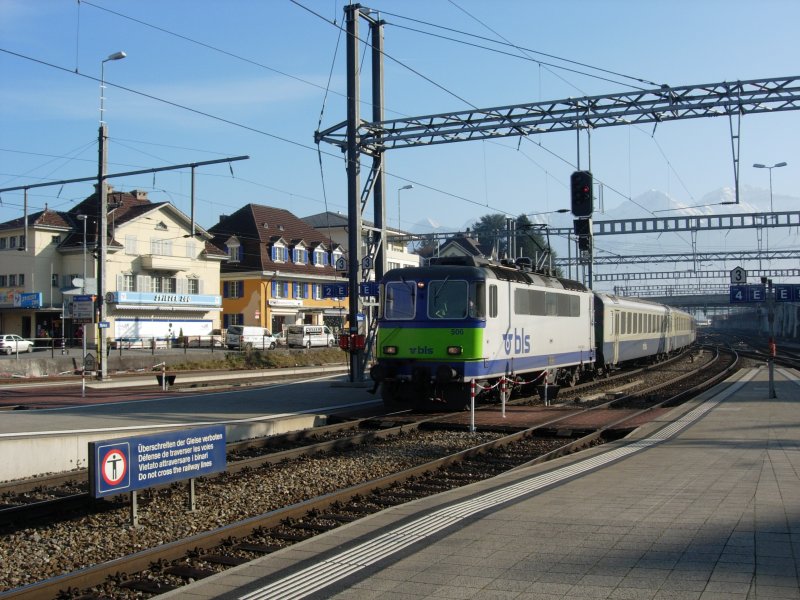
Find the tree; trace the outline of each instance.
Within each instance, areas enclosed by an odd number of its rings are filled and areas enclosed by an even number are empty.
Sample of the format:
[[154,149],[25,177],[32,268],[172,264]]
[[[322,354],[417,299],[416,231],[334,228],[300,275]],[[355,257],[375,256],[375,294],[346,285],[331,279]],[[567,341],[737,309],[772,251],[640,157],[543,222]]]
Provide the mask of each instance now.
[[[481,217],[475,224],[472,229],[481,247],[486,248],[494,248],[497,256],[502,257],[507,255],[507,240],[503,237],[506,227],[506,219],[505,215],[499,214],[489,214]],[[485,253],[489,255],[488,249]]]

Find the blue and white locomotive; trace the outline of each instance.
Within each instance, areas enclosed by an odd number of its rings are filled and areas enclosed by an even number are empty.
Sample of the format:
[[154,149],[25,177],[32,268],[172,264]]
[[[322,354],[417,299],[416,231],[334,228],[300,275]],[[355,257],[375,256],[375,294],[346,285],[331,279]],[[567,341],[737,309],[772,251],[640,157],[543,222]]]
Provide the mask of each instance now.
[[[581,283],[533,271],[525,258],[516,264],[471,257],[432,258],[429,266],[389,270],[380,283],[380,305],[376,343],[376,361],[370,372],[388,408],[460,410],[469,405],[472,380],[489,389],[503,376],[512,382],[544,377],[557,385],[573,385],[581,378],[596,376],[630,360],[661,357],[694,341],[693,321],[688,314],[658,304],[593,293]],[[605,320],[607,313],[613,321],[610,330]]]

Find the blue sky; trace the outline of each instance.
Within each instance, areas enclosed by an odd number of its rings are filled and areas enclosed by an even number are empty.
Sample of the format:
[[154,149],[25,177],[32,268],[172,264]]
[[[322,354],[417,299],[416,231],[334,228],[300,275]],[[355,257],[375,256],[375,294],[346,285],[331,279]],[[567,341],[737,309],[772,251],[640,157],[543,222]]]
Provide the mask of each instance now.
[[[135,1],[0,0],[0,188],[96,174],[100,63],[107,55],[123,49],[128,58],[105,64],[106,116],[110,134],[109,173],[244,155],[251,160],[197,169],[196,221],[205,228],[249,202],[285,208],[302,217],[328,209],[346,212],[345,165],[337,148],[322,143],[322,171],[313,138],[324,105],[322,128],[345,120],[344,42],[337,28],[288,0],[141,0]],[[465,37],[408,19],[414,19],[493,39],[503,38],[522,47],[623,74],[674,86],[795,75],[800,54],[800,3],[793,0],[543,1],[378,0],[363,4],[385,12],[387,117],[453,112],[474,106],[485,107],[632,90],[633,80],[574,65],[568,66],[613,80],[596,78],[411,31],[414,27],[448,37]],[[576,162],[576,135],[562,132],[520,142],[519,138],[398,150],[387,153],[389,220],[396,225],[398,189],[411,181],[415,188],[402,192],[401,226],[408,229],[426,216],[454,230],[488,212],[537,213],[568,207],[568,181]],[[604,205],[610,209],[655,188],[688,205],[698,204],[705,194],[734,183],[728,118],[723,117],[661,124],[654,133],[651,126],[605,128],[592,134],[592,172],[608,186]],[[795,195],[793,182],[800,179],[800,160],[797,155],[800,113],[747,116],[742,122],[740,184],[768,189],[768,174],[750,165],[786,161],[790,166],[773,171],[774,195]],[[168,200],[189,214],[190,176],[185,171],[113,180],[116,189],[146,189],[154,201]],[[92,192],[90,183],[29,191],[31,211],[45,207],[66,210]],[[343,23],[342,1],[297,0],[327,19]],[[22,216],[22,192],[1,195],[0,222]],[[473,38],[472,42],[514,53],[513,49]],[[581,139],[583,169],[587,166],[586,139]],[[555,59],[532,55],[546,62],[568,65]]]

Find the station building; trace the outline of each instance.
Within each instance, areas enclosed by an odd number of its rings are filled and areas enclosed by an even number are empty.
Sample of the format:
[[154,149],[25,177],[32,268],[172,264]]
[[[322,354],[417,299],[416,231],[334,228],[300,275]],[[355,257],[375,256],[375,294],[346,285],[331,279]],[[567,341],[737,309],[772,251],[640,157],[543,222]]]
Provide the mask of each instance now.
[[[168,202],[151,202],[144,191],[118,192],[108,185],[108,204],[107,260],[103,271],[108,328],[101,329],[109,340],[177,339],[181,334],[188,336],[210,334],[221,326],[220,266],[227,258],[226,252],[212,243],[210,234],[195,225],[193,236],[191,219]],[[0,224],[0,331],[37,339],[43,346],[50,339],[64,339],[74,344],[82,334],[93,345],[101,331],[93,325],[75,317],[74,310],[77,298],[97,295],[99,210],[99,195],[95,193],[66,212],[45,209],[27,216]]]
[[248,204],[230,215],[222,215],[217,224],[209,228],[214,244],[226,250],[227,258],[221,269],[223,311],[222,328],[232,325],[260,326],[277,333],[294,324],[329,325],[335,332],[341,328],[347,313],[347,297],[323,297],[324,286],[347,281],[333,268],[337,260],[343,256],[344,250],[321,231],[308,224],[287,210],[255,204]]

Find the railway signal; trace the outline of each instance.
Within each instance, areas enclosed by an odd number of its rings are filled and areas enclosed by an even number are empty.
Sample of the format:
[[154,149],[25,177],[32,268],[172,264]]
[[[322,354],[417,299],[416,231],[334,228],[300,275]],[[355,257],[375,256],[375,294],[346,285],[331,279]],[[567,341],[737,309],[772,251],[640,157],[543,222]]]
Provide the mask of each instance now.
[[587,171],[574,171],[571,176],[571,210],[574,216],[579,217],[590,217],[593,211],[593,201],[592,192],[593,180],[591,172]]

